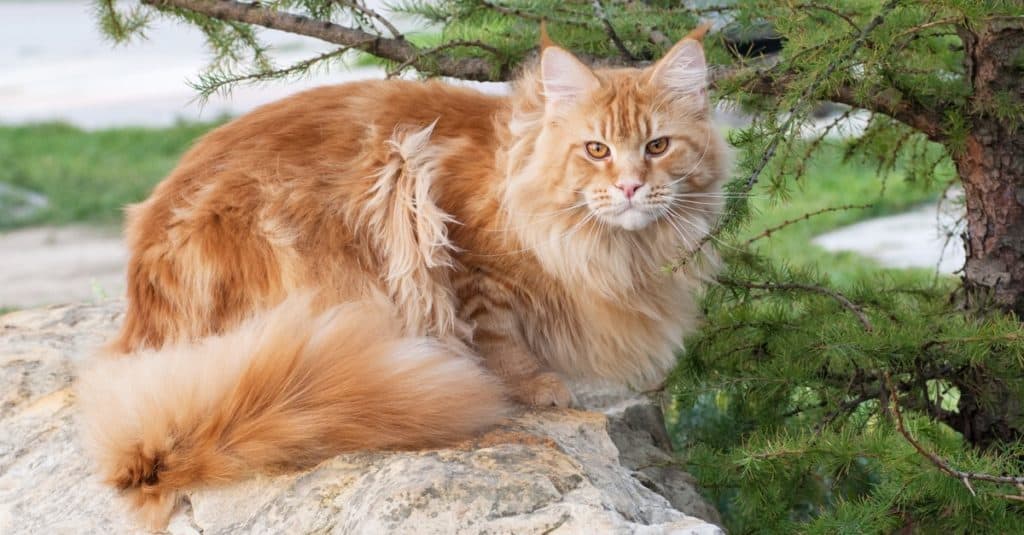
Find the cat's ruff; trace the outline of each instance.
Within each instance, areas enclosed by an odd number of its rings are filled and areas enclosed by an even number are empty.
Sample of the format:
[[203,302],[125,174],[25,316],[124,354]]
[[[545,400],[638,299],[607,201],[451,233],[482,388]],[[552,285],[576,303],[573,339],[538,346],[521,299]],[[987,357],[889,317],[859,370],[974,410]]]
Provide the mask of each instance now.
[[591,70],[566,51],[547,44],[537,65],[525,67],[509,96],[492,96],[438,82],[368,81],[315,89],[258,109],[204,136],[146,201],[130,209],[126,233],[132,254],[128,268],[128,308],[121,332],[105,355],[86,366],[79,385],[84,435],[104,479],[129,497],[149,527],[163,527],[180,494],[197,486],[227,483],[253,471],[295,469],[352,449],[424,447],[464,438],[502,419],[512,399],[529,405],[566,406],[572,400],[562,376],[596,377],[644,387],[663,381],[683,338],[699,321],[693,295],[715,260],[706,245],[697,263],[672,274],[661,269],[681,252],[701,243],[717,217],[728,160],[723,139],[710,122],[700,34],[680,41],[661,61],[645,69]]

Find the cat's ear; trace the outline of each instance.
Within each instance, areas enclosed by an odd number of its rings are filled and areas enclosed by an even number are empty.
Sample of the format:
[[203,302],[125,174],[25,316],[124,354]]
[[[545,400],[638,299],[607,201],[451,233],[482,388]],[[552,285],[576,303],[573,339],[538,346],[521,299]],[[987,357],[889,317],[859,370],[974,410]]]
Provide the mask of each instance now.
[[701,41],[711,25],[706,23],[698,27],[672,47],[668,53],[652,67],[648,78],[650,82],[676,95],[683,96],[696,94],[701,95],[705,93],[707,86],[707,66]]
[[551,106],[566,102],[571,102],[598,88],[600,83],[592,70],[569,52],[555,45],[549,45],[543,49],[541,59],[541,74],[544,96],[548,105]]

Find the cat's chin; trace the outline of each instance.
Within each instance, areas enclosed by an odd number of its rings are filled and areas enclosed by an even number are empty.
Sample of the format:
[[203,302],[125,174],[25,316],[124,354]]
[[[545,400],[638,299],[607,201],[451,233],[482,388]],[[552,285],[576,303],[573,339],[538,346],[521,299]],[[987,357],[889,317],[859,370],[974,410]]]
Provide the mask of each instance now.
[[602,217],[609,223],[629,231],[637,231],[645,228],[651,224],[656,218],[651,214],[644,210],[633,208],[627,208],[619,213],[612,215]]

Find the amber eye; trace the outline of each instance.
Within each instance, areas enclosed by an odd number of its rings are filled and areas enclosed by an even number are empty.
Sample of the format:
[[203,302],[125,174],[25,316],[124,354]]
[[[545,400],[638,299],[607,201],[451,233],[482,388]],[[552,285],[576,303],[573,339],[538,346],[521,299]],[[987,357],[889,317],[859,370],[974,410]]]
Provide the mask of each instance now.
[[663,153],[667,150],[669,143],[668,138],[663,137],[650,141],[646,146],[646,150],[647,154],[654,155],[658,155]]
[[601,142],[587,142],[585,146],[586,151],[590,157],[600,160],[608,157],[610,153],[609,147]]

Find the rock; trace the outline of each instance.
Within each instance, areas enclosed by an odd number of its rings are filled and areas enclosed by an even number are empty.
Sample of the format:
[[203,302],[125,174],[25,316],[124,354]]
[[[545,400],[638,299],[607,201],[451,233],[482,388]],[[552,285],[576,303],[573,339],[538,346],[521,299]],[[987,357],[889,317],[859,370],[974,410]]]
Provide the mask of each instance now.
[[7,226],[24,223],[31,220],[37,216],[49,206],[49,201],[47,197],[39,193],[12,185],[5,182],[0,182],[0,225]]
[[[698,496],[689,476],[671,467],[659,410],[635,398],[610,405],[609,414],[581,411],[523,411],[503,426],[473,440],[446,449],[398,453],[364,452],[338,456],[306,472],[273,477],[261,475],[231,486],[194,491],[172,519],[169,531],[176,534],[249,533],[457,533],[488,534],[571,533],[720,534],[721,528],[686,513],[717,522],[717,513]],[[15,312],[0,318],[0,533],[136,533],[116,494],[90,474],[90,463],[77,442],[73,386],[74,368],[114,332],[123,304],[109,301],[98,305],[79,305]]]
[[676,509],[716,524],[722,524],[720,514],[699,494],[694,477],[674,466],[671,442],[666,431],[662,412],[659,407],[643,399],[633,398],[621,406],[610,409],[607,413],[609,420],[609,434],[617,448],[621,464],[633,471],[632,475],[644,485],[667,499]]

